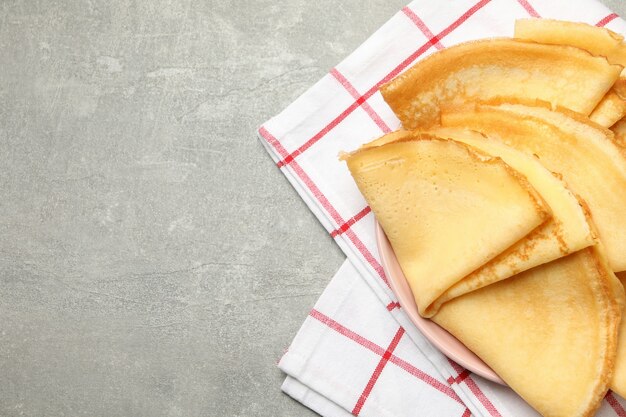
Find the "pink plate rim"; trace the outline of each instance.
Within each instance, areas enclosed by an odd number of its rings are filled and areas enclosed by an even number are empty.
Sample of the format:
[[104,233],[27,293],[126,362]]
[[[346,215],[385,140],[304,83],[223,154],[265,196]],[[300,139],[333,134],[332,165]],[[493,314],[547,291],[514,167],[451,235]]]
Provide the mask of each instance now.
[[375,220],[376,241],[383,268],[387,276],[389,284],[400,305],[412,322],[428,340],[446,356],[468,370],[486,379],[502,385],[507,385],[493,370],[456,338],[432,321],[420,316],[408,283],[399,265],[392,248],[380,224]]

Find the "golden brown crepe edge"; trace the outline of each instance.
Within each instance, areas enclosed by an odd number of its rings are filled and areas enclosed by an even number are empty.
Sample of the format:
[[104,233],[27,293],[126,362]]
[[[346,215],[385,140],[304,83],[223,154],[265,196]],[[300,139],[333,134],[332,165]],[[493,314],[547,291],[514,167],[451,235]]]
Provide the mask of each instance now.
[[608,330],[606,344],[606,351],[603,366],[605,370],[601,374],[597,388],[592,393],[589,405],[582,415],[584,417],[593,417],[599,409],[606,394],[611,385],[612,381],[619,338],[618,333],[622,316],[621,304],[624,299],[624,290],[619,281],[609,266],[608,260],[600,243],[591,248],[595,265],[600,275],[604,277],[602,289],[605,293],[605,299],[608,300],[607,306],[606,323]]
[[[536,18],[522,18],[516,20],[514,26],[514,38],[517,39],[552,45],[556,45],[573,46],[585,50],[595,56],[606,58],[609,63],[626,66],[626,46],[623,36],[605,27],[600,27],[581,22],[575,22],[552,19]],[[602,32],[605,35],[613,42],[610,46],[611,51],[606,51],[602,53],[598,52],[595,53],[583,47],[566,43],[556,43],[546,42],[527,37],[519,33],[521,23],[537,21],[544,23],[569,26],[570,31],[580,35],[584,35],[576,29],[584,29]],[[557,28],[552,29],[564,29],[563,27]],[[607,44],[602,49],[606,49]],[[611,52],[609,57],[607,52]]]
[[[562,114],[576,121],[602,132],[610,142],[614,144],[619,149],[621,154],[626,158],[626,140],[623,144],[616,135],[614,131],[593,121],[589,117],[582,114],[561,106],[554,106],[550,103],[539,99],[533,100],[506,98],[503,97],[490,100],[477,100],[471,103],[455,104],[443,106],[441,108],[442,118],[447,114],[470,112],[480,112],[480,108],[487,108],[492,107],[499,111],[508,112],[508,110],[500,108],[501,105],[520,105],[530,107],[538,107]],[[537,120],[538,118],[530,115],[514,113],[523,120]],[[624,118],[625,123],[626,126],[626,118]],[[619,120],[616,125],[620,123]]]
[[[619,67],[621,72],[624,68],[622,65],[610,63],[606,57],[595,55],[585,49],[569,45],[552,45],[521,39],[505,37],[494,37],[468,41],[460,43],[436,52],[416,62],[404,72],[381,86],[379,90],[383,98],[392,109],[397,116],[401,118],[401,111],[407,104],[399,105],[397,104],[405,100],[401,100],[404,88],[398,88],[404,84],[410,86],[410,82],[426,63],[436,60],[438,56],[442,53],[473,45],[476,46],[490,42],[499,41],[510,41],[514,43],[539,45],[566,50],[574,50],[593,59],[604,60],[609,67]],[[419,128],[427,128],[434,125],[440,124],[440,115],[439,122],[431,122]],[[609,85],[602,96],[598,98],[598,103],[607,91],[611,88]],[[510,97],[505,98],[509,100],[516,98]],[[407,128],[413,128],[411,125]],[[616,73],[616,80],[618,76]]]

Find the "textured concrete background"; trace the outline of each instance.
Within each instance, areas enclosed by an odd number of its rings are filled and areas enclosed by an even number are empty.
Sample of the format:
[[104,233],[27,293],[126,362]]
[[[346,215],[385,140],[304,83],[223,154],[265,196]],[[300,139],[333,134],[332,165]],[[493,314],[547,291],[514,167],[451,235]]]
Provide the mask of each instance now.
[[[5,0],[0,3],[0,351],[0,416],[309,416],[313,414],[279,392],[282,376],[274,365],[343,257],[285,180],[255,138],[255,127],[282,109],[359,44],[407,1],[316,1],[293,0],[244,2],[172,0],[77,0],[71,1]],[[617,0],[608,3],[624,15],[626,6]]]

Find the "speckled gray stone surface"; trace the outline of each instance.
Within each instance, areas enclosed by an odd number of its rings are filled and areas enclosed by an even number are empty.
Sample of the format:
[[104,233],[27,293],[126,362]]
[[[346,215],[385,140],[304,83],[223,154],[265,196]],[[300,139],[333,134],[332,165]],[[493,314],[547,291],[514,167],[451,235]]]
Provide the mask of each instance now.
[[[6,0],[0,3],[0,377],[0,416],[309,416],[313,414],[279,392],[282,376],[274,364],[344,257],[281,175],[255,137],[255,127],[287,105],[371,34],[407,1],[292,1],[88,0],[80,1]],[[609,2],[617,11],[626,12],[623,2]]]

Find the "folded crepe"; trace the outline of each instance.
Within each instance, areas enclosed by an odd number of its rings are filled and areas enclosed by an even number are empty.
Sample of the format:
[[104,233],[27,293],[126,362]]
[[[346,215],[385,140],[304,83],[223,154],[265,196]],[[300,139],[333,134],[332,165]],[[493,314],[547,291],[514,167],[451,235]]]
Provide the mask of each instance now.
[[[451,299],[507,278],[534,267],[557,259],[595,244],[596,240],[587,220],[586,215],[575,195],[565,187],[564,183],[543,166],[536,157],[526,154],[499,141],[488,138],[477,132],[456,128],[435,128],[428,131],[429,134],[463,143],[493,157],[499,157],[508,165],[524,176],[535,190],[540,194],[551,210],[552,218],[496,257],[447,289],[429,305],[422,309],[423,317],[430,317],[435,314],[443,303]],[[396,141],[409,139],[419,134],[401,130],[384,136],[363,146],[362,148],[379,146]]]
[[[610,388],[624,398],[626,398],[626,320],[622,319],[620,326],[617,352],[615,362],[614,374],[611,383]],[[621,272],[616,274],[623,287],[626,286],[626,272]]]
[[[515,38],[547,44],[556,45],[568,45],[583,49],[595,56],[606,57],[609,63],[626,66],[626,45],[622,36],[605,28],[598,27],[583,23],[570,22],[546,19],[520,19],[515,22]],[[617,81],[613,87],[598,104],[590,116],[591,120],[605,127],[609,127],[626,115],[626,80],[622,79]]]
[[621,291],[616,285],[613,273],[598,253],[598,247],[594,246],[541,266],[508,279],[454,299],[444,304],[432,319],[456,337],[490,366],[513,389],[542,415],[553,417],[579,417],[592,416],[600,405],[611,380],[617,340],[620,312],[616,291]]
[[526,177],[529,182],[542,197],[551,209],[552,217],[542,225],[498,256],[454,285],[445,292],[426,310],[427,316],[435,313],[443,303],[451,299],[507,278],[542,264],[547,263],[596,244],[596,239],[587,220],[587,215],[575,195],[566,187],[564,182],[547,170],[536,157],[520,151],[497,140],[489,138],[476,132],[457,128],[437,128],[430,131],[440,137],[447,138],[464,143],[492,156],[501,158],[508,165]]
[[437,138],[431,135],[415,134],[401,140],[379,146],[366,147],[343,156],[356,183],[388,237],[404,273],[413,291],[420,314],[448,289],[468,275],[497,256],[541,225],[551,216],[548,206],[525,178],[502,161],[461,143]]
[[604,127],[611,127],[625,116],[626,116],[626,78],[620,78],[611,89],[598,104],[589,117],[592,121]]
[[441,106],[479,100],[507,97],[519,99],[539,99],[589,115],[618,78],[622,69],[621,65],[612,65],[604,57],[594,57],[582,49],[566,46],[541,44],[513,39],[489,39],[460,44],[440,51],[419,62],[410,69],[381,88],[382,95],[406,129],[421,129],[438,124]]
[[614,140],[612,132],[597,125],[580,115],[563,109],[551,111],[549,105],[541,106],[539,102],[534,106],[511,103],[495,102],[491,103],[445,109],[441,119],[443,125],[449,127],[460,127],[476,130],[518,149],[537,156],[545,167],[561,176],[572,191],[580,196],[587,204],[601,240],[606,248],[610,264],[614,271],[626,271],[626,195],[626,160],[623,149]]
[[596,56],[606,57],[611,64],[617,64],[626,67],[626,47],[623,36],[608,29],[583,23],[544,19],[534,19],[520,19],[515,22],[514,37],[520,39],[545,44],[574,46],[585,50]]
[[622,118],[622,119],[612,126],[611,130],[615,136],[614,135],[614,140],[617,145],[622,149],[626,149],[626,118]]

